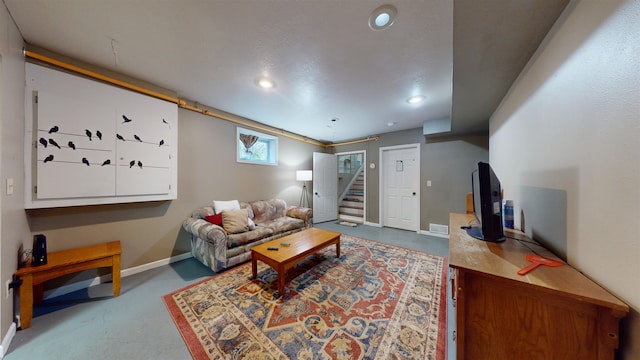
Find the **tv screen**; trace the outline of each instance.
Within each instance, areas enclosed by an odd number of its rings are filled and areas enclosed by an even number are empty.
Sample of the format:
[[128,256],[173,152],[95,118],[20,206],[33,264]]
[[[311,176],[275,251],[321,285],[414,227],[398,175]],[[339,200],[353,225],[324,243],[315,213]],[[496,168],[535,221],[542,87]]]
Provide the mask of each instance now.
[[477,226],[472,226],[467,229],[468,234],[475,238],[486,241],[495,242],[504,241],[502,214],[502,194],[500,181],[488,163],[479,162],[472,173],[472,185],[474,216],[476,220]]

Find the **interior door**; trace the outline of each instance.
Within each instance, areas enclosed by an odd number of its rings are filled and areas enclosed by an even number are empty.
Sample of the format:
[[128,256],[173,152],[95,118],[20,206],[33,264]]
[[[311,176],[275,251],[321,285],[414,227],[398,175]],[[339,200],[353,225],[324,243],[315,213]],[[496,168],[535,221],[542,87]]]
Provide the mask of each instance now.
[[337,200],[338,178],[337,155],[315,152],[313,154],[313,222],[317,223],[336,220],[338,216],[338,207]]
[[382,225],[385,226],[415,231],[419,229],[419,152],[419,147],[413,145],[406,147],[381,148],[381,174],[382,180],[381,193],[381,217],[383,221]]

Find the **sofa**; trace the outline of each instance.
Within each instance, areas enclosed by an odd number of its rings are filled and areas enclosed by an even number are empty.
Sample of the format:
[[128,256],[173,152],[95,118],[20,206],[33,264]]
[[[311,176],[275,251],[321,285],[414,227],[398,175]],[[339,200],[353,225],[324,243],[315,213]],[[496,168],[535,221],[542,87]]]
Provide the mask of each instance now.
[[[284,200],[278,199],[271,199],[246,202],[228,201],[222,207],[219,202],[214,202],[213,206],[205,206],[194,210],[188,218],[184,220],[183,227],[191,236],[191,249],[192,255],[206,266],[217,272],[247,261],[251,259],[250,247],[266,242],[300,231],[311,226],[312,222],[312,209],[294,206],[288,206]],[[236,206],[227,206],[234,203]]]

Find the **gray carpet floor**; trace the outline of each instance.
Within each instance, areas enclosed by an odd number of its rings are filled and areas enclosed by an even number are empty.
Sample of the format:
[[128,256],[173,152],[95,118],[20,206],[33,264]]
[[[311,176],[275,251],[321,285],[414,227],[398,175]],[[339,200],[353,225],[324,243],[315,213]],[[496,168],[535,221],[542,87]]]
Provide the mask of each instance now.
[[[189,258],[164,266],[122,278],[120,296],[113,299],[111,283],[102,284],[47,300],[33,310],[36,314],[30,328],[18,331],[13,339],[5,356],[5,360],[38,359],[60,360],[115,359],[191,359],[190,354],[164,305],[161,296],[213,275],[212,271],[193,258]],[[317,227],[448,257],[448,239],[417,234],[412,232],[388,228],[381,228],[364,225],[349,227],[332,222],[313,225]],[[447,354],[452,355],[451,346]]]

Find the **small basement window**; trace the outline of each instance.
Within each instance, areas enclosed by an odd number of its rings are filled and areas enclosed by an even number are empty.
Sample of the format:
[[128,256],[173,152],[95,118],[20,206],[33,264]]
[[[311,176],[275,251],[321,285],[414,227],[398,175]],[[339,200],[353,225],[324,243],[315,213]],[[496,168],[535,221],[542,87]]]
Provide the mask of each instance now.
[[254,131],[238,127],[237,130],[237,162],[268,165],[277,165],[278,138],[277,137]]

